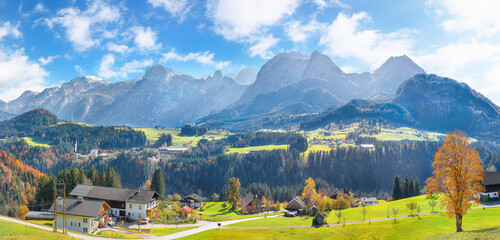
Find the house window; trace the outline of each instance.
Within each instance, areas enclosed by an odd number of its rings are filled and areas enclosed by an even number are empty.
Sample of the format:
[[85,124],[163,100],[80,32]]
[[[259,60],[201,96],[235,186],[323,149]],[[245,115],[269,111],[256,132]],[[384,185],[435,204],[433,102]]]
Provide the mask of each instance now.
[[70,225],[73,226],[73,222],[70,222]]
[[88,219],[87,218],[83,218],[83,223],[87,223],[88,221]]
[[78,223],[78,227],[80,227],[80,223]]
[[142,206],[140,205],[138,207],[140,211],[142,208]]
[[132,209],[132,205],[130,204],[129,203],[129,208]]
[[88,230],[85,226],[83,229],[83,232],[88,232]]

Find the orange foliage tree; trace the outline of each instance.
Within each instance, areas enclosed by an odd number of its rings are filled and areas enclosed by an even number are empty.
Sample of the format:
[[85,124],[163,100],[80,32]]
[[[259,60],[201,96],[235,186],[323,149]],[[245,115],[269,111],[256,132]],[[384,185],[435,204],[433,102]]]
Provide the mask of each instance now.
[[443,193],[444,197],[442,201],[448,211],[446,212],[450,218],[455,217],[457,233],[462,231],[462,218],[471,207],[473,201],[479,202],[479,192],[484,192],[483,181],[483,168],[477,151],[469,146],[468,137],[460,131],[456,131],[446,136],[442,146],[436,152],[434,161],[432,165],[434,169],[433,176],[426,180],[427,188],[427,197],[434,193]]
[[315,187],[315,183],[313,179],[313,178],[310,177],[305,181],[306,185],[304,188],[302,195],[302,199],[307,203],[305,204],[311,203],[313,199],[312,199],[315,194],[317,194]]

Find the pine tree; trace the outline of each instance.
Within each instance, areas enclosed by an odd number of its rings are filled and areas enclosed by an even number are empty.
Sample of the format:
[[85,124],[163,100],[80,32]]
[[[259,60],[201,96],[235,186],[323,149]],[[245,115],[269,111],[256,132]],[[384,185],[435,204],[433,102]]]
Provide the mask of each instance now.
[[106,182],[105,186],[110,187],[121,188],[122,186],[120,177],[118,173],[116,173],[113,167],[112,167],[108,169],[108,173],[107,175]]
[[98,177],[97,185],[100,186],[105,186],[106,182],[106,174],[104,170],[102,168]]
[[98,174],[94,166],[93,165],[90,173],[90,176],[89,177],[93,185],[96,185],[97,184]]
[[155,191],[160,195],[160,199],[164,199],[165,197],[166,190],[165,189],[165,182],[162,170],[160,168],[156,168],[154,172],[151,184],[151,190]]
[[416,191],[415,196],[421,195],[420,194],[420,183],[418,178],[416,178],[415,181],[415,189]]
[[411,192],[410,186],[410,182],[408,177],[406,176],[403,181],[402,187],[403,197],[403,198],[407,198],[410,197],[410,190]]
[[402,197],[401,179],[400,179],[399,175],[395,175],[393,183],[392,194],[392,198],[395,200],[401,199]]

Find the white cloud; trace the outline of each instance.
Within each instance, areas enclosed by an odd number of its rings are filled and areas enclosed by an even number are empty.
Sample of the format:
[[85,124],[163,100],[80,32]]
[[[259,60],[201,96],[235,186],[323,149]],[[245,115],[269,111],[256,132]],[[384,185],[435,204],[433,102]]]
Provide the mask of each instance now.
[[426,4],[428,8],[431,8],[436,15],[444,17],[445,19],[441,24],[446,31],[460,33],[469,30],[473,31],[480,36],[490,36],[500,32],[500,23],[498,15],[498,9],[500,9],[500,1],[482,0],[468,1],[470,0],[427,0]]
[[96,0],[89,3],[86,10],[83,11],[75,7],[60,9],[55,17],[43,19],[44,23],[50,28],[53,29],[54,25],[61,25],[65,30],[66,36],[77,51],[85,51],[92,47],[99,45],[101,38],[110,37],[109,32],[106,28],[110,23],[119,21],[121,14],[120,9],[115,6],[109,5],[105,2],[100,0]]
[[33,12],[38,13],[48,11],[42,3],[37,3],[34,9],[33,8]]
[[195,61],[204,65],[207,65],[215,67],[217,69],[222,69],[228,66],[231,62],[229,61],[214,61],[213,57],[214,59],[215,54],[208,51],[202,52],[192,52],[185,55],[178,54],[175,50],[176,49],[172,49],[172,50],[168,52],[163,54],[163,56],[162,61],[166,62],[171,61],[177,61],[182,62]]
[[354,73],[358,71],[359,70],[355,67],[350,65],[345,65],[343,66],[339,66],[340,69],[345,73]]
[[130,62],[125,63],[122,67],[117,70],[113,70],[115,62],[115,58],[113,54],[106,54],[102,58],[98,74],[101,77],[106,79],[119,77],[123,78],[127,77],[129,73],[137,73],[144,72],[143,68],[153,65],[153,60],[149,59],[145,59],[140,61],[134,60]]
[[106,44],[106,46],[109,52],[110,51],[119,53],[123,53],[128,52],[131,50],[127,45],[121,44],[117,44],[110,42]]
[[80,75],[85,76],[86,74],[86,73],[81,66],[77,65],[74,66],[75,69]]
[[6,49],[1,49],[0,52],[0,75],[0,100],[9,101],[18,97],[26,90],[40,91],[46,87],[45,77],[49,75],[47,71],[37,63],[30,61],[28,56],[26,56],[23,49],[13,51]]
[[4,25],[0,25],[0,40],[5,37],[10,35],[11,36],[15,38],[19,38],[22,37],[22,33],[19,30],[19,23],[15,25],[9,22],[11,21],[7,21],[2,24]]
[[299,21],[291,21],[286,24],[285,25],[285,31],[292,42],[305,42],[312,35],[318,32],[322,32],[326,26],[324,23],[322,23],[318,22],[314,19],[309,22],[305,24],[303,24]]
[[469,43],[450,43],[429,53],[414,57],[416,61],[424,67],[428,71],[442,75],[456,77],[457,72],[468,65],[479,62],[491,62],[500,61],[500,45],[494,45],[483,42],[473,41]]
[[157,33],[152,30],[149,26],[145,28],[141,26],[135,26],[131,28],[131,30],[135,35],[134,40],[134,42],[140,50],[146,51],[159,49],[162,45],[156,43],[157,37]]
[[279,41],[279,39],[273,37],[273,35],[270,35],[265,37],[259,38],[255,44],[249,48],[250,54],[250,56],[254,57],[255,56],[259,56],[264,59],[269,59],[273,57],[275,55],[269,49],[275,46],[276,46]]
[[294,13],[296,8],[299,6],[299,0],[277,0],[273,1],[263,0],[256,0],[252,1],[242,0],[209,0],[207,3],[207,14],[213,21],[215,25],[215,31],[223,36],[228,40],[238,40],[244,38],[250,37],[255,34],[260,35],[264,27],[272,26],[278,23],[283,18]]
[[49,56],[45,58],[43,57],[41,57],[37,60],[39,61],[41,65],[45,65],[50,63],[55,59],[59,58],[60,56],[61,55],[57,55],[53,56]]
[[336,19],[327,27],[326,31],[321,38],[319,44],[325,46],[325,51],[329,54],[336,56],[347,58],[352,57],[359,59],[370,65],[374,69],[382,64],[389,57],[398,55],[409,54],[412,46],[412,42],[409,37],[412,30],[404,29],[386,34],[382,33],[378,30],[362,30],[360,24],[363,21],[368,21],[371,19],[365,11],[351,15],[350,17],[340,12]]
[[[272,1],[264,0],[255,0],[251,1],[243,0],[207,0],[207,16],[214,24],[213,28],[216,33],[223,36],[227,40],[236,42],[246,44],[251,46],[250,55],[255,56],[267,57],[271,54],[269,47],[274,47],[279,39],[273,37],[268,33],[270,28],[280,24],[283,19],[292,15],[300,4],[301,0],[276,0]],[[268,45],[269,48],[263,49]]]
[[186,15],[189,11],[193,5],[188,5],[188,1],[186,0],[148,0],[148,3],[152,5],[154,7],[160,7],[171,14],[174,17],[178,17],[181,22],[185,19]]
[[319,9],[323,9],[332,6],[332,5],[337,6],[341,8],[348,9],[350,8],[350,6],[344,3],[339,0],[312,0],[313,3],[317,5]]

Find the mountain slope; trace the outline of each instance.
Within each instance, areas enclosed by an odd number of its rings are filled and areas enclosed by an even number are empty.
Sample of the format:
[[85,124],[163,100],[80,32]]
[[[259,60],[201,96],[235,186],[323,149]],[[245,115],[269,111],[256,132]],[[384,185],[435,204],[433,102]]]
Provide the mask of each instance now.
[[485,97],[471,88],[466,83],[460,83],[455,80],[434,75],[418,74],[404,82],[397,91],[397,95],[388,103],[380,103],[363,100],[354,100],[337,109],[325,112],[301,124],[301,128],[310,129],[324,126],[331,122],[346,122],[364,119],[383,119],[393,124],[404,125],[426,130],[444,132],[450,132],[456,129],[464,131],[470,136],[493,139],[498,139],[500,126],[500,108]]

